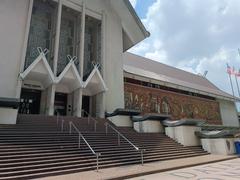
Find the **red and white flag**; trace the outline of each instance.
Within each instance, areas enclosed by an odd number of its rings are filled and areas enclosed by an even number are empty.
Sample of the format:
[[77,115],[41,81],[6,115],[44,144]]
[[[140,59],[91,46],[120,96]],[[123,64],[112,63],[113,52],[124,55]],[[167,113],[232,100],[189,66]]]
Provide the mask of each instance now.
[[235,74],[237,77],[240,77],[240,68],[237,73],[236,71]]
[[234,68],[231,68],[227,63],[227,73],[230,75],[234,74]]

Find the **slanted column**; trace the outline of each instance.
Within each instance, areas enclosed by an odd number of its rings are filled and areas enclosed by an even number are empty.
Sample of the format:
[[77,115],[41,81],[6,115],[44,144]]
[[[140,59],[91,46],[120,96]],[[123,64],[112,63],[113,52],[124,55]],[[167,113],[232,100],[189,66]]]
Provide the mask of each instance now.
[[[82,10],[81,19],[81,27],[80,42],[79,59],[79,67],[81,79],[83,80],[83,74],[84,58],[84,48],[85,32],[85,1],[83,0]],[[80,89],[76,90],[76,95],[77,101],[76,106],[76,110],[74,115],[78,116],[76,117],[81,117],[82,107],[82,90],[83,92],[82,88],[78,88]]]
[[[27,49],[28,39],[30,28],[31,19],[33,4],[33,0],[30,0],[29,3],[28,12],[28,16],[27,20],[25,33],[24,36],[23,51],[22,49],[21,62],[19,72],[20,73],[22,73],[24,71],[24,67],[26,55]],[[16,93],[16,98],[20,98],[21,93],[22,83],[23,82],[20,76],[19,76],[17,80]]]
[[[57,16],[56,33],[55,37],[54,52],[53,69],[54,74],[56,77],[57,73],[58,55],[59,51],[59,47],[60,31],[61,23],[62,5],[62,0],[59,0],[58,3],[58,12]],[[47,95],[47,105],[46,114],[50,115],[54,115],[54,108],[55,96],[56,86],[57,85],[53,84],[48,88]]]
[[[106,45],[106,15],[104,11],[102,11],[102,15],[101,30],[101,71],[103,78],[103,79],[106,84],[106,74],[105,67],[106,57],[105,53]],[[107,93],[103,92],[99,94],[97,100],[98,101],[97,106],[99,106],[99,112],[98,116],[102,118],[104,118],[105,114],[106,107],[105,104],[106,94]]]

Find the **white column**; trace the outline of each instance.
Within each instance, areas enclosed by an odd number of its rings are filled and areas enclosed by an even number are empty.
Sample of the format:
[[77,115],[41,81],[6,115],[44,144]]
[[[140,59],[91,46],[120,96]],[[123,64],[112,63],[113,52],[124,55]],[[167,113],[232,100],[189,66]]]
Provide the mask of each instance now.
[[55,93],[56,87],[57,86],[53,85],[49,87],[47,93],[48,94],[47,97],[47,106],[46,113],[49,115],[54,115],[54,109]]
[[[84,47],[85,31],[85,1],[83,0],[82,11],[81,22],[81,26],[80,43],[79,60],[79,67],[81,79],[83,79],[83,74],[84,58]],[[80,87],[77,91],[76,89],[77,93],[77,99],[78,97],[76,112],[74,115],[78,116],[76,117],[81,117],[82,105],[82,90]]]
[[59,2],[58,5],[58,13],[57,18],[56,31],[55,40],[54,49],[54,53],[53,68],[54,75],[56,76],[57,72],[57,68],[58,58],[59,48],[60,34],[61,22],[62,6],[62,0],[57,1]]
[[[106,48],[106,15],[104,11],[102,11],[102,16],[101,33],[101,67],[103,79],[106,84],[106,77],[105,64],[106,54],[105,56]],[[100,114],[98,115],[102,118],[106,117],[105,116],[106,104],[105,106],[106,100],[106,94],[105,92],[98,94],[99,98],[98,97],[99,101],[100,101],[98,105],[100,106],[99,108]]]
[[[25,61],[27,48],[28,42],[29,33],[30,29],[31,18],[33,5],[33,0],[30,0],[29,2],[28,13],[28,17],[26,25],[26,28],[24,38],[23,48],[21,58],[21,62],[20,66],[19,73],[23,72],[24,68]],[[22,80],[19,76],[17,80],[16,94],[16,98],[20,98],[21,93],[22,81]]]
[[[59,0],[58,3],[58,12],[57,16],[56,33],[55,37],[54,52],[53,69],[54,74],[56,77],[57,73],[57,67],[58,59],[59,47],[60,31],[61,23],[62,5],[62,0]],[[54,108],[55,96],[56,86],[57,85],[53,84],[49,87],[48,92],[47,109],[47,114],[50,115],[54,115]]]

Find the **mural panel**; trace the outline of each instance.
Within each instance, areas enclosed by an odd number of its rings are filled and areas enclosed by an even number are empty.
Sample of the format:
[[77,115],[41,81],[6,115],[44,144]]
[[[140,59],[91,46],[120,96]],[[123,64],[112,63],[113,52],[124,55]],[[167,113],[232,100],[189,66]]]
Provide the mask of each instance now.
[[176,93],[158,89],[137,85],[125,82],[124,88],[125,94],[125,108],[140,110],[144,113],[155,113],[170,114],[174,120],[184,118],[188,118],[203,119],[207,120],[211,124],[221,124],[221,119],[220,112],[219,103],[213,100],[204,99],[204,98],[190,96]]

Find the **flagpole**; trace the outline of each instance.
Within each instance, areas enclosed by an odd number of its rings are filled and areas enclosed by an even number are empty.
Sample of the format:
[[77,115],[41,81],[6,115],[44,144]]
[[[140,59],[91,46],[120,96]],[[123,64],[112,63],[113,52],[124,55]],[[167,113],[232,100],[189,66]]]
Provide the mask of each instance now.
[[239,86],[236,74],[235,77],[235,78],[237,86],[238,94],[240,98],[240,93]]
[[228,64],[227,62],[227,72],[229,76],[230,83],[232,91],[233,97],[235,98],[234,90],[233,89],[233,85],[231,77],[231,74],[233,74],[233,70]]
[[231,76],[229,73],[229,77],[232,91],[233,97],[235,97],[234,90],[233,91],[233,86]]

